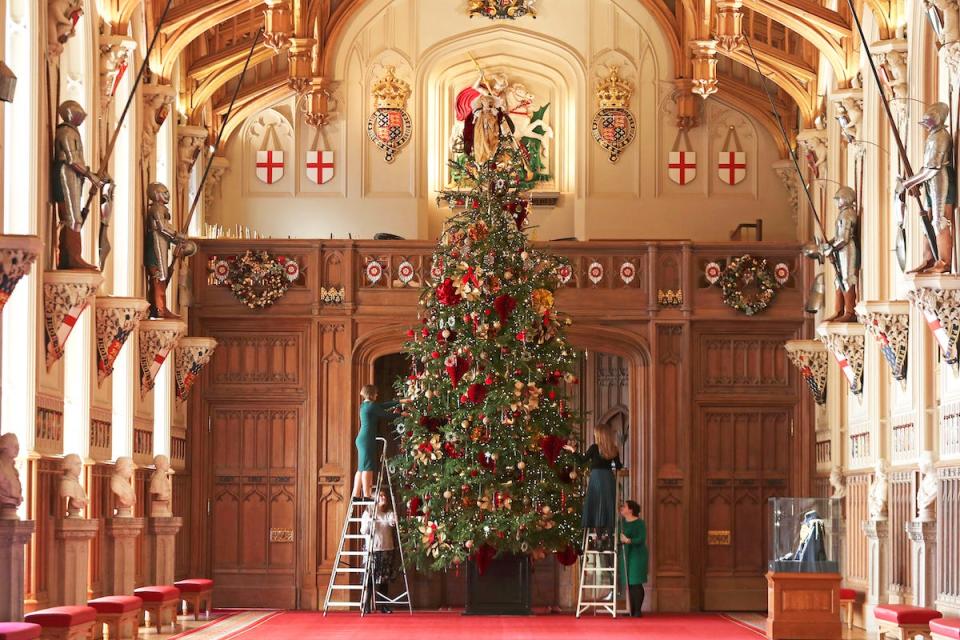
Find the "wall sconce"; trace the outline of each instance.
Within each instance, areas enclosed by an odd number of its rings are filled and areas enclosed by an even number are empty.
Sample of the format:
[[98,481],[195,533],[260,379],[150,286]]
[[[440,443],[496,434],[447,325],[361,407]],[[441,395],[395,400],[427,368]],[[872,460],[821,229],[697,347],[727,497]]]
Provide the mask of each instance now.
[[718,91],[716,48],[716,42],[712,40],[699,40],[690,42],[693,53],[693,69],[692,92],[705,99]]
[[742,0],[717,0],[717,23],[716,36],[717,46],[724,51],[731,52],[740,46],[743,42],[742,23]]
[[266,6],[264,13],[264,39],[265,45],[276,53],[289,46],[293,30],[292,16],[287,0],[265,0]]
[[0,100],[13,103],[17,80],[17,77],[7,65],[0,59]]

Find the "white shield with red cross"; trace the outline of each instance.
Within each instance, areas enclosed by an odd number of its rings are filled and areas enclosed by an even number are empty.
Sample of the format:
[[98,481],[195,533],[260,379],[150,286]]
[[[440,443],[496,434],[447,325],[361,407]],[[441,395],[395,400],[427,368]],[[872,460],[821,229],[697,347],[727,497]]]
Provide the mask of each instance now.
[[696,152],[688,151],[670,151],[668,161],[668,176],[671,181],[680,185],[684,185],[688,184],[694,180],[697,172],[696,157]]
[[331,181],[334,176],[334,151],[306,151],[306,171],[308,179],[316,184],[325,184]]
[[258,150],[256,158],[256,175],[258,179],[266,184],[273,184],[279,181],[284,175],[284,168],[283,151],[273,150]]
[[735,185],[743,181],[746,175],[746,154],[742,151],[719,151],[718,170],[718,176],[721,181],[729,185]]

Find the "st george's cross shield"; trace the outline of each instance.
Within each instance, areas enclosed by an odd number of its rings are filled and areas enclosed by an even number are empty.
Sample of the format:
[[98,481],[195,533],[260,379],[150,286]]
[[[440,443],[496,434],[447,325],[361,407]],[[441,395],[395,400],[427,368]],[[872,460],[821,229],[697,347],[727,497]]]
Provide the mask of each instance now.
[[412,120],[405,110],[391,107],[379,107],[371,115],[368,121],[368,136],[381,150],[385,151],[385,160],[390,163],[394,160],[396,152],[409,141],[412,131]]
[[265,150],[258,150],[256,158],[256,175],[258,179],[266,184],[273,184],[280,180],[284,174],[284,168],[283,151]]
[[721,181],[729,185],[735,185],[743,181],[746,175],[746,153],[742,151],[720,151],[718,163],[718,176]]
[[697,173],[696,152],[690,151],[670,151],[668,159],[668,176],[670,180],[679,185],[685,185],[691,182],[695,179]]
[[331,181],[334,176],[334,151],[306,151],[306,171],[308,179],[317,184],[325,184]]

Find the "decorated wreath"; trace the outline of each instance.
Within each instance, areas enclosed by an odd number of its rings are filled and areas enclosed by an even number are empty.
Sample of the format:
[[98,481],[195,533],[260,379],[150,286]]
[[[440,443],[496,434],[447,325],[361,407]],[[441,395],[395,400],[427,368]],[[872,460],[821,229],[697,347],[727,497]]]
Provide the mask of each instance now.
[[293,282],[299,278],[300,268],[296,261],[286,256],[274,256],[265,251],[256,252],[248,250],[243,256],[231,256],[216,260],[213,266],[213,274],[216,284],[228,286],[237,298],[251,309],[269,307],[282,297]]
[[778,281],[779,272],[776,276],[769,267],[765,259],[752,257],[748,254],[731,260],[719,275],[718,283],[722,291],[722,299],[725,304],[749,316],[757,314],[767,308],[772,302],[780,285]]

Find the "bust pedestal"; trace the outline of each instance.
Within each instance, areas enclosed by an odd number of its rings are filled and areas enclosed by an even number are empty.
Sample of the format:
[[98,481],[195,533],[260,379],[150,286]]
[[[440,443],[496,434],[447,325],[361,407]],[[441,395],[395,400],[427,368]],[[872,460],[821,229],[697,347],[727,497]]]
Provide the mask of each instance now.
[[767,638],[771,640],[840,640],[842,636],[839,598],[841,578],[840,573],[809,573],[768,571],[768,595]]
[[887,604],[887,589],[888,581],[887,577],[888,561],[887,557],[889,528],[887,520],[864,520],[862,524],[862,529],[868,539],[868,585],[864,607],[864,619],[868,632],[874,633],[877,629],[877,624],[873,611],[877,604]]
[[176,536],[182,526],[182,517],[150,517],[148,525],[148,562],[147,567],[150,583],[156,585],[172,585],[175,580],[175,544]]
[[912,521],[905,524],[905,530],[911,541],[912,569],[915,606],[935,608],[935,602],[937,595],[935,580],[936,570],[936,522],[930,521],[926,522]]
[[102,562],[102,582],[104,595],[132,595],[135,587],[136,563],[136,541],[143,531],[145,524],[144,518],[124,517],[112,517],[105,520],[105,532]]
[[0,621],[23,621],[24,582],[24,546],[33,534],[35,525],[34,521],[14,519],[0,519]]
[[50,603],[55,606],[68,606],[85,605],[88,600],[87,594],[90,540],[95,537],[99,527],[99,521],[95,519],[77,518],[63,518],[56,521],[54,527],[54,560],[49,567],[49,574]]

